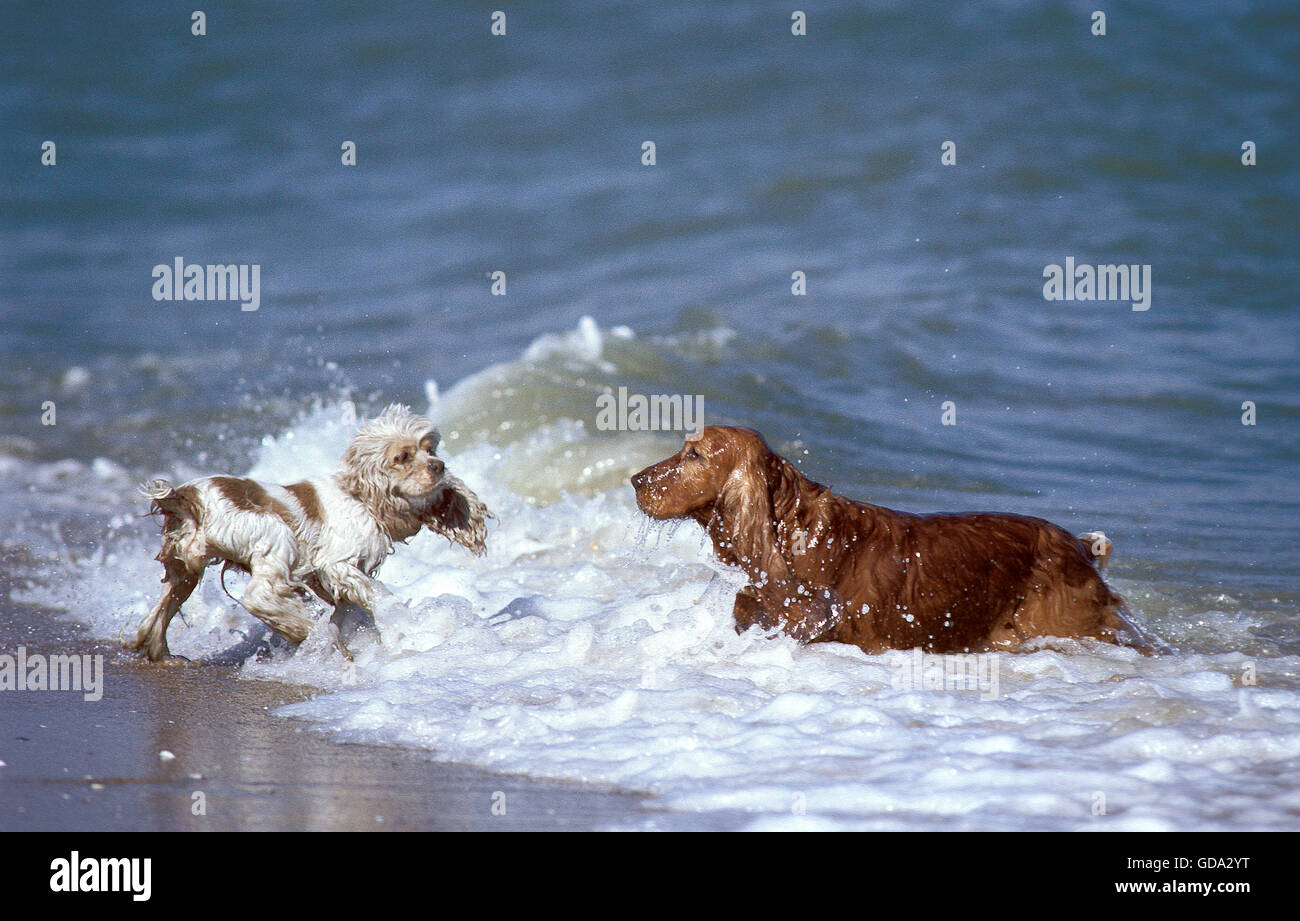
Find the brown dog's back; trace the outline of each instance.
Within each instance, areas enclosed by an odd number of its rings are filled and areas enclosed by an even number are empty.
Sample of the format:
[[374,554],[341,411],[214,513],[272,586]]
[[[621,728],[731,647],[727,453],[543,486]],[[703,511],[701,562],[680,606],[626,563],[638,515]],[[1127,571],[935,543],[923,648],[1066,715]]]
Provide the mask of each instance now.
[[[851,504],[855,512],[845,516],[857,526],[840,537],[843,544],[860,547],[832,585],[855,611],[824,638],[877,648],[922,648],[937,652],[959,652],[994,647],[1011,648],[1030,636],[1088,636],[1112,641],[1114,626],[1107,614],[1122,605],[1122,599],[1109,590],[1097,571],[1088,546],[1058,526],[1041,519],[1011,514],[978,513],[915,515],[846,500],[831,493],[825,498]],[[830,570],[819,561],[810,566],[796,566],[796,573]]]

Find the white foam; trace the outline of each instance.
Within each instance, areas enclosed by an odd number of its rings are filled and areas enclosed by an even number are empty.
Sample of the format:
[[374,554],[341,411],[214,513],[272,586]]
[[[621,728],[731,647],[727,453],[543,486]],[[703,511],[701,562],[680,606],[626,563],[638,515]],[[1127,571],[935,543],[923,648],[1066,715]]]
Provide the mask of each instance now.
[[[656,440],[593,439],[579,423],[555,421],[503,446],[486,439],[450,450],[447,463],[496,513],[483,559],[426,532],[398,550],[380,573],[399,601],[377,612],[382,643],[358,639],[350,667],[324,642],[245,661],[243,675],[315,684],[323,694],[277,711],[329,730],[334,738],[416,747],[442,759],[535,776],[606,783],[654,794],[665,809],[750,812],[754,829],[1214,829],[1295,827],[1295,763],[1300,756],[1300,659],[1255,657],[1259,687],[1238,687],[1247,657],[1238,652],[1144,658],[1127,649],[1074,643],[999,659],[999,694],[986,700],[976,691],[928,691],[895,686],[899,660],[833,644],[800,647],[786,637],[734,633],[730,605],[743,576],[715,563],[697,525],[649,527],[634,505],[626,475],[660,456]],[[152,525],[124,517],[117,532],[59,588],[33,588],[33,600],[61,602],[103,636],[135,624],[153,602],[158,577]],[[250,474],[280,483],[333,468],[351,431],[338,408],[329,408],[264,442]],[[169,633],[172,651],[193,656],[222,653],[265,631],[221,593],[213,573]],[[527,361],[600,360],[601,332],[592,325],[534,346]],[[509,368],[497,368],[453,388],[431,408],[444,431],[457,428],[489,378],[509,377]]]

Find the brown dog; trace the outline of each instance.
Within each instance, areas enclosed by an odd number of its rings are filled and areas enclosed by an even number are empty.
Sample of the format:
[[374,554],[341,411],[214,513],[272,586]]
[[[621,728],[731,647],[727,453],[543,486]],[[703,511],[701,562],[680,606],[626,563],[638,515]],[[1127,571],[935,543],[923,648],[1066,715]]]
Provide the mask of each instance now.
[[705,527],[720,561],[743,568],[752,582],[737,594],[734,609],[737,630],[778,627],[802,642],[831,641],[853,644],[868,652],[918,647],[938,653],[1014,648],[1031,636],[1089,637],[1116,644],[1119,631],[1137,632],[1121,615],[1124,599],[1109,589],[1099,574],[1112,546],[1099,532],[1078,538],[1042,519],[1010,514],[977,513],[916,515],[850,500],[803,476],[791,463],[771,451],[760,434],[745,428],[710,426],[688,436],[681,451],[631,477],[640,509],[654,519],[692,518]]

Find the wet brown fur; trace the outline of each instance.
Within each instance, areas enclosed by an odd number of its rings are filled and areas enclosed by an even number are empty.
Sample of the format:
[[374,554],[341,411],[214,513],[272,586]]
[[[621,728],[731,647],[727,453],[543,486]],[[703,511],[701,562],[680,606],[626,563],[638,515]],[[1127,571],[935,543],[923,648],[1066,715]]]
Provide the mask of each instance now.
[[641,509],[654,518],[693,518],[706,529],[719,560],[742,568],[752,580],[735,598],[736,629],[778,627],[800,640],[850,643],[870,652],[918,647],[939,653],[1014,648],[1033,636],[1088,637],[1114,644],[1122,627],[1123,598],[1109,589],[1097,570],[1111,550],[1108,541],[1094,557],[1092,546],[1046,520],[1013,514],[979,513],[918,515],[851,500],[803,476],[793,465],[770,450],[760,434],[749,429],[711,426],[688,438],[681,451],[631,477]]

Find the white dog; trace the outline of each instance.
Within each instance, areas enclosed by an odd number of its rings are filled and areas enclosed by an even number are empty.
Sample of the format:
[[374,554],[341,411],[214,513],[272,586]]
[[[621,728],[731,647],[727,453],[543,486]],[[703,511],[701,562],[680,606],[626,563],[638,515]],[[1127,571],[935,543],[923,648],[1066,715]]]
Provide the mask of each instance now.
[[492,515],[476,495],[449,473],[435,453],[440,437],[429,420],[396,403],[357,431],[343,458],[342,469],[330,476],[306,480],[282,487],[233,476],[205,476],[174,488],[164,480],[155,480],[140,489],[152,501],[150,513],[163,515],[161,560],[165,571],[162,598],[140,625],[130,649],[143,650],[153,662],[170,658],[166,637],[167,626],[200,581],[206,566],[221,562],[250,573],[251,578],[240,604],[290,642],[302,643],[313,625],[313,612],[306,600],[309,591],[335,607],[354,603],[373,615],[375,602],[388,590],[371,578],[394,547],[418,533],[422,525],[480,555],[485,551],[486,519]]

